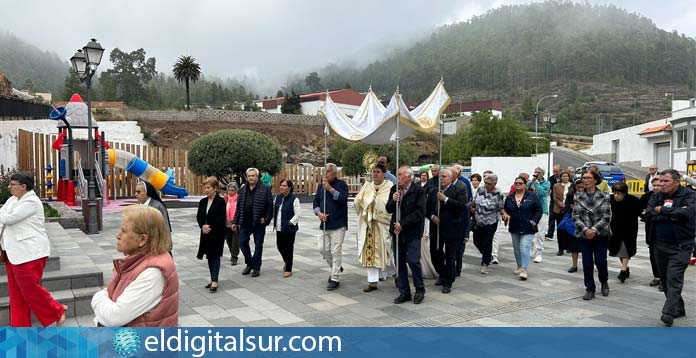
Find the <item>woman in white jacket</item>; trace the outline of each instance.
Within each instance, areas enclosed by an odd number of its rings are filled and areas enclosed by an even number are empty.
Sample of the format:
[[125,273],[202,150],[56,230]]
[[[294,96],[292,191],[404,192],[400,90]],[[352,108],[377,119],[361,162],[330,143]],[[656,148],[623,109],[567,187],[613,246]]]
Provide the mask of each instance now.
[[9,189],[12,196],[7,201],[0,209],[1,243],[4,251],[2,255],[6,266],[10,303],[10,326],[15,327],[31,327],[31,313],[36,316],[40,323],[45,326],[55,323],[58,327],[64,324],[66,306],[58,303],[44,287],[40,285],[43,273],[50,251],[50,244],[45,230],[43,205],[33,190],[34,186],[33,176],[27,173],[20,172],[11,175]]

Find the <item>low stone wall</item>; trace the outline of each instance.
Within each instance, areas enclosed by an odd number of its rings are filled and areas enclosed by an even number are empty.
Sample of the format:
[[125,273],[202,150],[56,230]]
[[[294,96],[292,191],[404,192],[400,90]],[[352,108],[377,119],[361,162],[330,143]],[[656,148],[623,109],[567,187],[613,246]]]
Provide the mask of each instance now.
[[302,115],[282,114],[262,112],[255,112],[220,110],[210,109],[198,109],[194,111],[158,111],[127,109],[113,109],[95,116],[101,121],[110,120],[150,120],[155,121],[159,120],[164,121],[214,121],[237,122],[264,123],[301,124],[308,125],[321,125],[323,121],[322,117],[318,116]]
[[56,222],[60,224],[64,229],[69,229],[76,228],[80,229],[84,231],[85,227],[84,217],[67,206],[65,203],[61,202],[52,201],[50,202],[45,202],[48,206],[58,211],[61,217],[48,217],[44,220],[47,222]]

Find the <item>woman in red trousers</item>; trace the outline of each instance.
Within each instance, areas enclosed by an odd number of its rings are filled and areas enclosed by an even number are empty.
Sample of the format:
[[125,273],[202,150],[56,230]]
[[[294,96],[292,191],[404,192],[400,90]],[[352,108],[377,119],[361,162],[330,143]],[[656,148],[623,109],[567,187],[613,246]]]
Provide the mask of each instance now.
[[0,223],[1,229],[0,242],[4,251],[2,256],[5,262],[8,281],[10,304],[10,326],[15,327],[30,327],[32,312],[36,317],[44,327],[54,323],[59,326],[64,324],[66,306],[58,303],[40,283],[50,250],[50,244],[45,230],[43,205],[33,190],[34,186],[34,179],[30,174],[20,172],[12,175],[9,190],[12,195],[0,209]]

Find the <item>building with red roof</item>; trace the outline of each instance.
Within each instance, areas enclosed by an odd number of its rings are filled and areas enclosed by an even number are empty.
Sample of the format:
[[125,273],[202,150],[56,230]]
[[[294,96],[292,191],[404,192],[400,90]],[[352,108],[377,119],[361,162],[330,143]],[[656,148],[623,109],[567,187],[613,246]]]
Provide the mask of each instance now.
[[[328,90],[329,94],[334,103],[348,115],[353,116],[365,98],[366,94],[360,93],[350,89]],[[326,95],[327,91],[321,91],[317,92],[305,93],[299,95],[303,114],[308,115],[318,115],[321,107],[326,100]],[[284,97],[280,97],[258,101],[257,104],[262,110],[271,113],[281,113],[281,107],[285,99]]]

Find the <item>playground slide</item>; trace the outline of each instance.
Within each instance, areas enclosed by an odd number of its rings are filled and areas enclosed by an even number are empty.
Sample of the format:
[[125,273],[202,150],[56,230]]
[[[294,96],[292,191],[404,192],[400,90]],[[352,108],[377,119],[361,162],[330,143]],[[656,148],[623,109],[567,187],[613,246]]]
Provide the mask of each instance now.
[[189,192],[184,188],[178,187],[174,185],[174,179],[173,170],[169,170],[165,173],[146,162],[133,154],[122,150],[108,149],[109,163],[110,168],[117,167],[125,170],[152,184],[156,189],[168,195],[174,195],[180,198],[187,196]]

